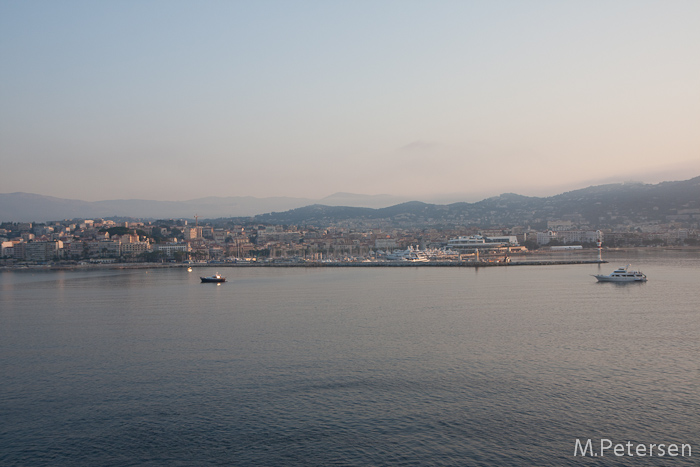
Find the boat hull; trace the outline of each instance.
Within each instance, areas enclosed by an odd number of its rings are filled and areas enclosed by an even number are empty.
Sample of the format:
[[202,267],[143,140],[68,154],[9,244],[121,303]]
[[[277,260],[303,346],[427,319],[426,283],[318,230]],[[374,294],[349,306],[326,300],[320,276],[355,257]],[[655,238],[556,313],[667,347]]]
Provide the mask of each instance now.
[[636,282],[645,282],[647,281],[646,277],[612,277],[604,275],[593,275],[599,282],[615,282],[619,283]]
[[221,278],[204,277],[200,277],[202,283],[222,283],[226,281],[226,278],[220,277]]

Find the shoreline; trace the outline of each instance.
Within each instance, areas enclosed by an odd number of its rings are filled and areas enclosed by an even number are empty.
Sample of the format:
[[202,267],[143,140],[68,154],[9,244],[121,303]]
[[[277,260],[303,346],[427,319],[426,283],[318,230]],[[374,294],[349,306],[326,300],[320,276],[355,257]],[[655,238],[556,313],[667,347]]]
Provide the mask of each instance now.
[[[608,260],[600,260],[591,257],[596,254],[590,250],[572,252],[568,251],[554,252],[546,250],[529,252],[527,257],[541,256],[541,259],[526,259],[518,260],[514,255],[509,262],[484,260],[480,261],[459,260],[419,262],[387,261],[354,262],[346,261],[333,261],[329,262],[321,261],[285,262],[281,260],[269,262],[203,263],[149,263],[145,262],[123,263],[52,264],[18,265],[0,266],[0,272],[9,271],[78,271],[131,269],[202,268],[314,268],[373,267],[456,267],[469,268],[515,266],[545,266],[575,264],[607,264]],[[612,253],[661,251],[672,252],[700,252],[700,247],[693,246],[683,247],[621,247],[605,249],[603,254]],[[586,259],[574,259],[585,252]]]
[[8,266],[0,267],[0,271],[28,272],[45,271],[86,271],[132,269],[158,269],[209,268],[343,268],[418,267],[455,267],[468,268],[522,266],[541,266],[583,264],[607,264],[608,260],[576,260],[562,259],[560,260],[530,260],[505,262],[473,261],[441,261],[419,262],[384,261],[362,262],[315,262],[265,263],[261,262],[239,263],[198,264],[148,263],[123,263],[101,264],[67,265],[36,265]]

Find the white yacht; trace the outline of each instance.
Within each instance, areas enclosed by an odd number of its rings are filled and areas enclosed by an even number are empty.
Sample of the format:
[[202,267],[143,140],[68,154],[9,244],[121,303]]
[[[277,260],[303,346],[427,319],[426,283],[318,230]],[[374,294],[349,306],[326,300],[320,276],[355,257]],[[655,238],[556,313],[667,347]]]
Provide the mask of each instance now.
[[405,250],[394,250],[393,252],[386,255],[386,260],[397,261],[426,262],[430,260],[425,252],[413,247],[414,246],[410,246]]
[[620,267],[608,275],[592,275],[600,282],[646,282],[648,277],[640,271],[630,269],[630,265],[626,266]]

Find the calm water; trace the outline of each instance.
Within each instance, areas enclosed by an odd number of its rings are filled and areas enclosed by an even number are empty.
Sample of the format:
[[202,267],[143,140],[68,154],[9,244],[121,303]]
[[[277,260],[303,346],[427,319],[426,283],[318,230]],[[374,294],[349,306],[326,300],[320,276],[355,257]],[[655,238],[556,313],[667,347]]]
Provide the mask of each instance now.
[[[215,269],[43,272],[2,272],[0,276],[0,465],[193,465],[509,466],[519,465],[697,465],[700,454],[700,257],[696,254],[670,252],[629,254],[599,268],[604,273],[630,261],[651,278],[647,284],[599,284],[589,275],[600,272],[597,265],[464,269],[452,268],[300,269],[226,269],[227,284],[200,284],[197,276],[214,273]],[[611,451],[603,458],[572,457],[576,438],[622,442],[692,444],[693,458],[616,458]]]

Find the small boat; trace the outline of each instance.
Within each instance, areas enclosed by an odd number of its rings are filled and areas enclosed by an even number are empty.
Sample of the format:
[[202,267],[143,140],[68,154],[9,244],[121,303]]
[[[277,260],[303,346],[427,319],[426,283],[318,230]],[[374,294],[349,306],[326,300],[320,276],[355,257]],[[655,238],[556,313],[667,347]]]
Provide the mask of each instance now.
[[226,281],[226,278],[222,276],[218,273],[214,275],[205,277],[200,277],[202,283],[221,283]]
[[608,275],[592,275],[600,282],[646,282],[648,277],[640,271],[630,269],[630,265],[626,266],[620,267]]

